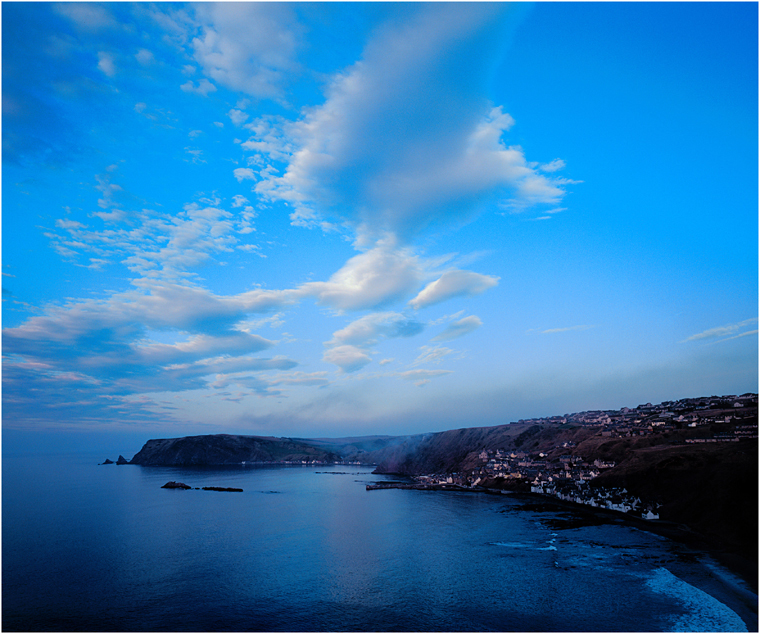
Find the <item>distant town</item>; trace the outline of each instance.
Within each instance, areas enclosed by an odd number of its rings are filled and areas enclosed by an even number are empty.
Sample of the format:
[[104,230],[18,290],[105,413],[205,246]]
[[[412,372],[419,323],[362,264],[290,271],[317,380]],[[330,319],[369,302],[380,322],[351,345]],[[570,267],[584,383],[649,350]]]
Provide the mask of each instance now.
[[[645,519],[659,519],[658,505],[630,494],[623,488],[608,489],[589,486],[589,482],[617,464],[613,461],[595,460],[589,463],[574,454],[575,442],[564,442],[549,450],[530,452],[501,449],[483,449],[479,455],[481,466],[464,473],[419,475],[414,478],[422,486],[429,486],[476,489],[497,479],[520,481],[530,485],[530,491],[585,505],[639,515]],[[725,443],[758,438],[758,395],[749,393],[737,396],[690,398],[657,404],[646,403],[632,409],[625,407],[620,410],[595,410],[545,418],[519,420],[519,424],[554,425],[570,425],[596,428],[601,437],[616,438],[664,434],[677,430],[691,431],[682,438],[683,444]]]

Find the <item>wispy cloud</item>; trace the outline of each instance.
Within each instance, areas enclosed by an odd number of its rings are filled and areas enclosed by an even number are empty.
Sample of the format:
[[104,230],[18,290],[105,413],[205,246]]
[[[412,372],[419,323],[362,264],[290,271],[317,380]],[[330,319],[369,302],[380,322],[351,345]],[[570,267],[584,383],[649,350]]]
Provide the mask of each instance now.
[[86,2],[55,3],[55,10],[62,15],[68,18],[75,24],[77,28],[87,31],[97,31],[111,28],[118,27],[119,23],[104,5]]
[[367,346],[376,344],[380,338],[410,337],[420,333],[425,328],[422,324],[401,314],[392,312],[382,312],[368,315],[353,322],[344,328],[335,332],[331,341],[325,345],[333,345],[346,344]]
[[116,73],[116,68],[114,60],[112,55],[106,52],[98,52],[98,69],[100,70],[109,77],[113,77]]
[[550,334],[563,332],[574,331],[581,331],[591,329],[595,327],[594,325],[577,325],[575,326],[558,328],[548,329],[541,331],[541,334]]
[[432,342],[441,341],[447,341],[461,337],[473,331],[482,326],[482,322],[479,317],[472,315],[452,323],[442,332],[431,340]]
[[397,373],[394,375],[406,380],[414,381],[416,386],[421,387],[429,383],[432,378],[439,377],[454,373],[450,370],[439,370],[417,369]]
[[740,330],[752,324],[757,323],[758,318],[752,318],[739,322],[709,329],[693,335],[682,341],[682,343],[690,341],[709,340],[728,340],[757,333],[757,330],[736,334]]
[[206,200],[200,203],[189,203],[175,215],[160,213],[147,209],[126,213],[112,197],[122,189],[103,177],[98,177],[98,188],[103,195],[98,204],[106,210],[92,214],[109,224],[102,230],[68,218],[57,219],[54,229],[46,231],[53,247],[64,257],[76,263],[81,254],[90,253],[104,261],[119,261],[135,273],[153,278],[174,279],[188,276],[191,269],[210,259],[215,254],[230,252],[239,241],[238,235],[251,233],[251,219],[257,214],[246,208],[241,215],[221,209],[218,200]]
[[420,348],[421,352],[411,365],[416,366],[430,363],[437,364],[442,362],[447,357],[455,353],[452,349],[441,346],[422,346]]
[[190,80],[180,85],[180,89],[185,92],[198,94],[205,97],[209,94],[217,91],[217,87],[207,79],[203,78],[197,84]]

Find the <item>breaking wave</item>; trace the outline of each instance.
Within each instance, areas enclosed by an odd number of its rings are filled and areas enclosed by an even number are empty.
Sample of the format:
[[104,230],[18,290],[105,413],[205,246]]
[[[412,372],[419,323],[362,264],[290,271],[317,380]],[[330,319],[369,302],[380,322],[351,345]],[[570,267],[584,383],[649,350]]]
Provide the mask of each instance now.
[[744,632],[749,631],[742,619],[731,609],[710,595],[680,579],[664,568],[657,568],[646,582],[647,586],[656,593],[667,595],[680,601],[686,610],[685,614],[672,615],[666,618],[670,621],[667,631],[686,632]]

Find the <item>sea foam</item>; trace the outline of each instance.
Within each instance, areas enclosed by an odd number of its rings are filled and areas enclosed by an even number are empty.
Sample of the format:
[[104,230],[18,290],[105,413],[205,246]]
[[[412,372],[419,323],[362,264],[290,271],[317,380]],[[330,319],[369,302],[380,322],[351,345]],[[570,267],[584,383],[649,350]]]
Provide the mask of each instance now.
[[646,582],[647,586],[655,592],[675,598],[683,603],[688,613],[670,616],[668,631],[685,632],[744,632],[749,631],[742,619],[731,609],[710,595],[680,579],[664,568],[657,568]]

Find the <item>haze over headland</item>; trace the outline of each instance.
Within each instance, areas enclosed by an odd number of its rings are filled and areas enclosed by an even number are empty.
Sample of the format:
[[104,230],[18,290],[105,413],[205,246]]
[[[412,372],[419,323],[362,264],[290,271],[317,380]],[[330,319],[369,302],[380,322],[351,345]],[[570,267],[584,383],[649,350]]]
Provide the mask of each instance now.
[[3,441],[62,448],[60,432],[73,434],[64,444],[103,449],[102,438],[115,439],[113,449],[130,455],[148,438],[218,433],[321,437],[419,433],[712,394],[757,392],[757,6],[751,3],[287,4],[5,3],[3,10]]

